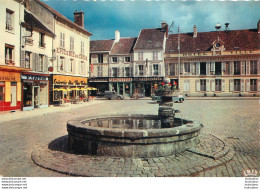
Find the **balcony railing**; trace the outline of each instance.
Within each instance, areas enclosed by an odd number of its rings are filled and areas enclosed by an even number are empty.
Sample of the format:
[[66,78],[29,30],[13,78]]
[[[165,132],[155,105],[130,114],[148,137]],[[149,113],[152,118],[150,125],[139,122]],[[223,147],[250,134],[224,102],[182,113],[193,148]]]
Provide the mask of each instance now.
[[5,59],[5,63],[10,65],[14,65],[16,63],[11,59]]

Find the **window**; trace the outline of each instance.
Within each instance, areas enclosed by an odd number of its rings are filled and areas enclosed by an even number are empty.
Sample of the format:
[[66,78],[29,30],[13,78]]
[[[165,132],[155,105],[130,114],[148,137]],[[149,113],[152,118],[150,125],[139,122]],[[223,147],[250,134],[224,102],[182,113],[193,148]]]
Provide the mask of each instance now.
[[143,76],[144,74],[144,66],[143,65],[139,65],[139,76]]
[[250,74],[257,74],[257,61],[250,61]]
[[141,61],[143,60],[143,52],[138,52],[138,60]]
[[170,75],[176,75],[175,70],[176,64],[174,63],[170,63],[169,66],[170,71]]
[[74,60],[72,59],[70,59],[70,72],[73,73],[74,69],[73,71],[73,67],[74,63],[73,65]]
[[4,101],[4,96],[5,98],[4,93],[5,95],[5,89],[4,85],[5,83],[4,82],[0,82],[0,101]]
[[126,77],[130,77],[130,68],[129,67],[125,67],[125,75]]
[[184,63],[184,72],[185,72],[189,73],[190,71],[190,63]]
[[60,35],[60,46],[61,48],[65,48],[65,34],[61,32]]
[[200,75],[206,75],[206,62],[201,62],[200,65]]
[[84,65],[84,61],[81,61],[81,66],[80,64],[81,68],[81,74],[85,74]]
[[41,47],[45,47],[44,38],[45,34],[41,33],[39,33],[39,46]]
[[103,54],[98,54],[98,63],[103,63]]
[[39,55],[39,68],[41,68],[37,71],[44,71],[44,56],[43,55]]
[[13,20],[14,22],[14,12],[8,9],[6,9],[6,30],[11,31],[15,28],[13,27],[14,25]]
[[240,62],[239,61],[235,61],[234,64],[234,75],[240,75]]
[[257,91],[257,80],[255,79],[250,79],[250,91]]
[[158,75],[158,64],[153,64],[153,75]]
[[154,51],[153,54],[153,60],[158,60],[158,51]]
[[215,62],[215,75],[221,75],[222,70],[221,69],[221,62]]
[[117,62],[118,58],[117,60],[117,57],[112,57],[112,61],[113,63]]
[[130,57],[125,57],[125,62],[130,62]]
[[82,40],[81,43],[81,54],[84,54],[85,52],[84,46],[84,42]]
[[215,91],[221,91],[221,79],[215,79]]
[[26,36],[25,39],[25,44],[28,45],[33,45],[33,43],[32,34],[33,34],[31,29],[30,28],[26,28],[25,35]]
[[14,57],[14,46],[8,45],[6,43],[5,48],[5,63],[8,64],[14,64],[14,60],[12,59],[14,59],[13,55]]
[[240,91],[240,79],[234,79],[234,91]]
[[60,57],[60,63],[59,61],[58,71],[64,71],[64,64],[65,58],[64,57]]
[[25,54],[25,68],[30,68],[31,64],[31,52],[26,51]]
[[112,68],[112,75],[113,77],[117,77],[117,68]]
[[200,91],[206,91],[206,79],[201,79],[200,82]]
[[74,51],[74,37],[70,37],[70,50],[73,51]]

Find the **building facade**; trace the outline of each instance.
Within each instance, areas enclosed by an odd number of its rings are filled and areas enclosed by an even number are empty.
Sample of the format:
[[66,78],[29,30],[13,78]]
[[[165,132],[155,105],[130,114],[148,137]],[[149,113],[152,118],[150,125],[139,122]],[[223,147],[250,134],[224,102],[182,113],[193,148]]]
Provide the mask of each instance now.
[[[216,27],[217,31],[209,32],[197,32],[196,26],[194,26],[193,33],[180,33],[180,53],[178,53],[178,34],[173,34],[169,36],[166,46],[165,61],[165,65],[166,77],[167,77],[180,83],[180,91],[187,96],[259,96],[260,86],[260,51],[259,47],[260,41],[260,22],[258,22],[257,29],[239,30],[229,30],[227,26],[225,31],[220,31],[219,25]],[[180,81],[178,81],[178,76],[179,64],[180,66]]]

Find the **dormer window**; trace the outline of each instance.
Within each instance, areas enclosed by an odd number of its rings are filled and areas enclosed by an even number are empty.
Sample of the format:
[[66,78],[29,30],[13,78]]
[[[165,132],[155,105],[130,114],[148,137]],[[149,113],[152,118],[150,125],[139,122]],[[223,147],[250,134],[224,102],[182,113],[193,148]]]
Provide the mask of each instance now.
[[216,43],[216,47],[218,48],[222,45],[220,43]]
[[112,62],[115,63],[118,61],[117,57],[112,57]]

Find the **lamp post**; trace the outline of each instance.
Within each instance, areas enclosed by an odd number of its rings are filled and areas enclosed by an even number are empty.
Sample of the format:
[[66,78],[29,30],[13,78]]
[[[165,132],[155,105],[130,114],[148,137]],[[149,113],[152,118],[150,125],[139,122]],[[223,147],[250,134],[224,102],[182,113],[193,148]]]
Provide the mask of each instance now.
[[180,90],[180,27],[178,27],[178,90]]

